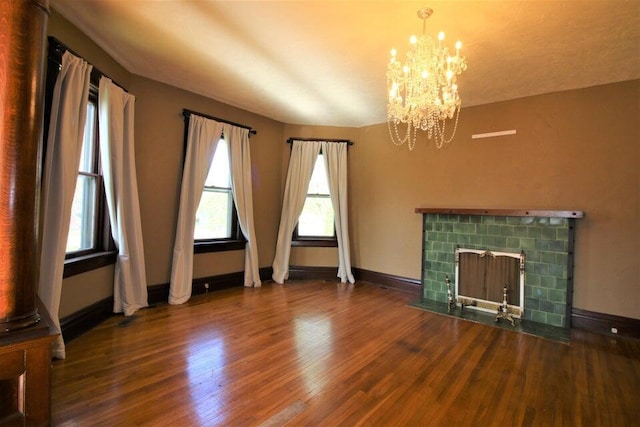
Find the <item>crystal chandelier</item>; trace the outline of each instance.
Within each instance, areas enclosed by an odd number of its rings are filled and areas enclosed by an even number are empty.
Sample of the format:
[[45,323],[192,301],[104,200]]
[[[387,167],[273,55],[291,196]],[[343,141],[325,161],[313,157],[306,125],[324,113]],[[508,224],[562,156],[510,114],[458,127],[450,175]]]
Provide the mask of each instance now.
[[[443,144],[451,141],[456,132],[461,104],[455,77],[467,68],[464,56],[460,56],[461,42],[455,42],[455,56],[450,55],[448,49],[443,46],[444,32],[439,33],[437,42],[425,34],[426,19],[434,12],[429,8],[421,8],[416,15],[423,20],[423,33],[420,37],[410,36],[411,47],[406,56],[406,64],[402,65],[396,58],[396,50],[392,49],[386,75],[389,93],[387,109],[387,120],[391,139],[397,146],[407,143],[410,150],[414,148],[418,130],[426,131],[429,139],[434,139],[437,148],[441,148]],[[455,117],[453,131],[447,140],[445,137],[446,124]]]

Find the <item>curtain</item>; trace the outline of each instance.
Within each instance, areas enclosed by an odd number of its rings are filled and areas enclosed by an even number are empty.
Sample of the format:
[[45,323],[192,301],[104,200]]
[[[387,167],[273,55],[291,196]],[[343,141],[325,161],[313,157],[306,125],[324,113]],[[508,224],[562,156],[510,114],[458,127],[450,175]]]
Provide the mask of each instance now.
[[[60,332],[59,311],[67,239],[70,223],[71,210],[77,179],[85,125],[89,90],[90,74],[93,67],[85,61],[65,51],[62,58],[62,66],[54,87],[43,177],[42,207],[43,211],[41,260],[40,261],[39,296],[56,326]],[[53,357],[60,359],[65,359],[65,348],[63,339],[61,334],[53,344]]]
[[218,142],[223,129],[223,124],[197,115],[190,116],[187,140],[187,152],[185,157],[181,189],[178,221],[173,256],[169,297],[169,304],[182,304],[190,299],[192,287],[194,231],[195,227],[195,214],[201,199],[202,193],[210,165]]
[[321,147],[321,141],[297,141],[293,140],[291,154],[285,187],[281,217],[278,234],[275,257],[272,265],[273,269],[272,277],[275,282],[281,284],[288,278],[292,234],[305,203],[307,191],[315,163]]
[[338,276],[343,284],[347,282],[354,283],[355,281],[351,270],[350,253],[350,246],[348,230],[348,210],[347,187],[347,143],[336,143],[322,142],[322,150],[324,154],[325,162],[325,166],[327,174],[331,199],[334,212],[334,217],[339,259]]
[[115,267],[114,286],[114,312],[122,312],[127,316],[131,315],[141,308],[148,306],[145,264],[135,163],[134,144],[134,117],[135,97],[116,85],[108,78],[102,76],[99,86],[98,104],[99,124],[99,142],[105,190],[113,238],[118,250],[118,254]]
[[258,264],[258,253],[254,227],[252,192],[252,183],[249,134],[248,129],[225,124],[224,129],[225,138],[228,142],[230,147],[231,173],[232,191],[240,225],[243,234],[247,240],[245,251],[245,263],[244,286],[249,287],[261,287]]

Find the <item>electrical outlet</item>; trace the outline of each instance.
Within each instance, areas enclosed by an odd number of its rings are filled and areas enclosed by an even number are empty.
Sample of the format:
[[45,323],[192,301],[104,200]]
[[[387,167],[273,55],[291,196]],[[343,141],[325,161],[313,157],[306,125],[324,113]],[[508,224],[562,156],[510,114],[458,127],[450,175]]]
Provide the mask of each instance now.
[[617,328],[613,327],[612,326],[611,331],[613,334],[617,334],[618,332]]

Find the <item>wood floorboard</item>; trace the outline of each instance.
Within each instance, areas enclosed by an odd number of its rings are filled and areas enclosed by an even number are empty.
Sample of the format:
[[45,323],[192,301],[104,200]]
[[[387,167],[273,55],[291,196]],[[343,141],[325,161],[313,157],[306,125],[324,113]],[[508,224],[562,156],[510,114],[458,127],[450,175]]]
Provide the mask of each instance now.
[[407,306],[414,296],[366,282],[348,285],[325,281],[293,281],[284,285],[266,284],[260,289],[234,288],[193,297],[188,303],[178,306],[163,304],[137,312],[137,318],[125,326],[117,326],[123,317],[112,317],[67,345],[67,360],[53,362],[52,419],[55,426],[271,426],[275,425],[360,426],[571,425],[626,426],[640,425],[640,341],[572,331],[571,342],[567,344],[419,310]]

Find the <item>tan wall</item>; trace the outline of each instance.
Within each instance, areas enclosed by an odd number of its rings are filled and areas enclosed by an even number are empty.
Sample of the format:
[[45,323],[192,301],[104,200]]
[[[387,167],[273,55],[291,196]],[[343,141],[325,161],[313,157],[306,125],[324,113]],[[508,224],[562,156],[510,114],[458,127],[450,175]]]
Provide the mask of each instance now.
[[[159,82],[133,75],[131,91],[136,97],[136,159],[148,285],[169,283],[178,211],[184,145],[184,122],[182,112],[185,108],[246,125],[257,130],[257,134],[250,137],[252,163],[255,228],[261,267],[270,266],[273,258],[280,208],[281,135],[283,124]],[[244,271],[244,251],[197,254],[194,258],[194,278]]]
[[[354,149],[349,153],[350,210],[353,265],[365,269],[412,278],[421,278],[421,216],[413,212],[416,207],[502,208],[530,209],[584,210],[586,217],[577,221],[576,234],[574,307],[640,319],[640,145],[639,118],[640,81],[622,83],[532,97],[488,105],[463,109],[454,142],[440,150],[420,139],[414,151],[391,144],[385,124],[362,128]],[[472,141],[471,134],[516,129],[517,135]]]
[[53,36],[59,40],[72,50],[108,76],[114,81],[128,89],[130,80],[132,75],[123,67],[87,36],[63,17],[52,8],[48,23],[48,36]]
[[113,294],[114,265],[108,266],[77,275],[64,279],[63,284],[59,312],[59,317],[63,318],[106,298]]

